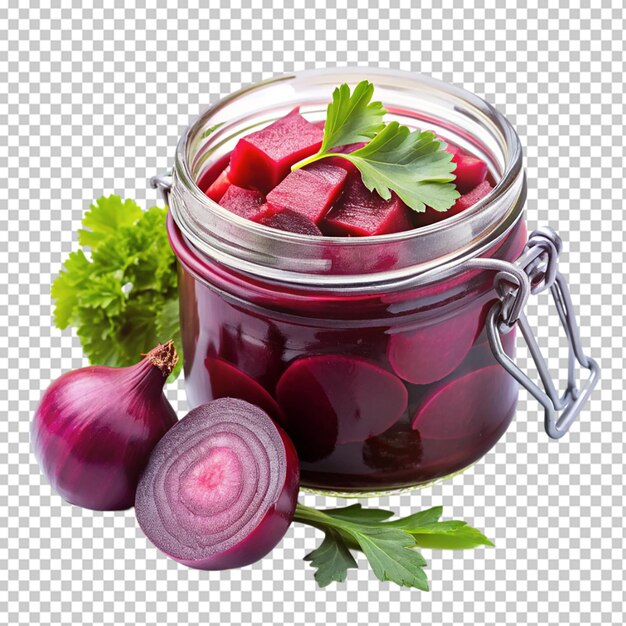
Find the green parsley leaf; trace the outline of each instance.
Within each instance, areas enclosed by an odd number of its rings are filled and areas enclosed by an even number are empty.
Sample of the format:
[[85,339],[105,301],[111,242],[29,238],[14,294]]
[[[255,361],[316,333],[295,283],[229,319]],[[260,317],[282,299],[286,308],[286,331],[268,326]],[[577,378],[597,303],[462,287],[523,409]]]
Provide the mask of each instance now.
[[412,529],[416,529],[437,522],[441,517],[443,509],[440,505],[426,510],[415,513],[409,516],[388,522],[385,526],[390,526],[411,532]]
[[393,512],[381,509],[364,508],[358,503],[346,507],[335,509],[325,509],[324,513],[337,519],[343,520],[355,523],[368,524],[375,524],[385,520],[393,516]]
[[133,225],[141,216],[142,210],[136,203],[131,200],[122,201],[120,197],[114,195],[107,197],[101,197],[90,206],[90,210],[84,216],[82,222],[84,229],[79,230],[79,245],[95,248],[106,238],[115,234],[120,227]]
[[382,119],[386,112],[381,102],[371,102],[374,90],[374,85],[365,79],[359,83],[351,94],[348,84],[344,83],[335,89],[332,96],[332,102],[328,104],[322,144],[319,153],[326,152],[330,149],[338,146],[366,141],[375,136],[384,126]]
[[382,528],[367,528],[350,532],[361,547],[376,576],[381,580],[394,582],[402,586],[413,587],[425,591],[429,590],[427,577],[423,569],[426,562],[420,553],[413,549],[416,545],[411,536],[401,530]]
[[478,530],[469,526],[465,522],[453,521],[450,522],[440,522],[409,531],[413,537],[417,546],[433,549],[471,549],[482,545],[489,546],[495,545]]
[[[123,201],[117,196],[101,197],[91,205],[82,222],[84,228],[79,231],[79,244],[90,247],[90,257],[82,249],[71,253],[51,288],[51,294],[55,302],[54,319],[58,328],[74,327],[90,363],[120,367],[137,363],[141,355],[160,343],[173,338],[179,353],[181,349],[178,309],[176,261],[168,242],[165,226],[166,208],[153,207],[144,212],[137,204],[130,200]],[[177,375],[182,365],[181,358],[172,376]]]
[[304,557],[304,560],[309,561],[317,570],[314,575],[315,578],[320,587],[324,587],[328,585],[332,582],[342,582],[346,580],[349,568],[358,568],[357,563],[338,532],[330,528],[325,531],[325,538],[318,548]]
[[363,552],[378,579],[428,591],[428,582],[424,569],[426,562],[416,548],[421,547],[440,549],[462,549],[492,544],[478,531],[470,527],[463,521],[438,521],[442,513],[442,507],[436,507],[393,521],[387,521],[394,513],[380,509],[367,509],[358,504],[336,509],[316,510],[298,503],[293,520],[321,529],[326,534],[320,547],[305,557],[318,569],[315,576],[321,586],[327,586],[331,581],[345,581],[348,568],[356,566],[350,550]]
[[327,156],[337,156],[347,159],[357,167],[361,174],[364,185],[371,191],[375,190],[385,200],[389,199],[393,190],[402,201],[417,212],[424,212],[427,206],[439,211],[444,211],[450,208],[460,195],[452,182],[455,178],[452,172],[457,165],[451,161],[452,155],[441,148],[442,143],[433,132],[416,130],[411,132],[408,128],[394,121],[389,124],[367,144],[354,152],[346,154],[331,153]]
[[[382,120],[386,112],[381,102],[371,102],[374,86],[369,81],[361,81],[351,93],[348,85],[344,83],[333,91],[332,102],[328,104],[322,144],[318,153],[292,165],[292,171],[327,157],[342,157],[354,164],[360,173],[364,184],[370,191],[375,191],[387,201],[394,191],[403,202],[417,212],[424,212],[428,206],[438,211],[447,211],[460,196],[453,183],[455,177],[452,173],[457,165],[452,162],[452,155],[445,151],[446,144],[429,131],[411,130],[395,121],[385,125]],[[351,153],[334,153],[331,148],[369,140],[366,145]]]

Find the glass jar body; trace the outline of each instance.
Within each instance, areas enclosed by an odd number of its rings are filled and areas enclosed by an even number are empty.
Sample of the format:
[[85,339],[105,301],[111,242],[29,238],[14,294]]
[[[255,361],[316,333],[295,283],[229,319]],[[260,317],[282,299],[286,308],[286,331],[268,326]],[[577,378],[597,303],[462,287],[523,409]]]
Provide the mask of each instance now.
[[[300,456],[302,485],[311,489],[344,493],[380,492],[417,486],[452,475],[482,458],[506,431],[514,413],[519,384],[494,360],[484,329],[486,312],[497,296],[493,288],[493,272],[475,271],[403,290],[356,296],[345,296],[309,290],[304,294],[234,272],[195,256],[170,219],[170,236],[179,257],[180,300],[186,389],[191,408],[222,396],[237,396],[264,407],[292,437]],[[521,219],[506,238],[483,255],[512,262],[519,256],[526,241],[525,223]],[[506,351],[514,357],[515,331],[501,337]]]
[[[327,492],[373,493],[417,486],[456,473],[482,457],[506,430],[514,413],[518,384],[494,359],[484,329],[487,310],[496,298],[493,271],[463,269],[464,261],[482,256],[514,262],[527,242],[524,216],[525,186],[520,141],[509,122],[485,102],[461,89],[419,75],[361,68],[334,68],[285,76],[247,88],[213,105],[186,130],[179,142],[169,195],[168,233],[179,262],[181,319],[187,396],[192,407],[219,397],[237,396],[263,407],[291,435],[300,455],[302,486]],[[331,90],[343,81],[353,85],[364,79],[371,80],[391,119],[414,128],[429,129],[486,162],[494,190],[467,210],[427,227],[375,237],[311,237],[273,230],[230,213],[211,200],[203,192],[224,167],[239,137],[284,115],[297,106],[308,120],[322,123]],[[516,340],[513,331],[502,337],[505,348],[512,357]]]

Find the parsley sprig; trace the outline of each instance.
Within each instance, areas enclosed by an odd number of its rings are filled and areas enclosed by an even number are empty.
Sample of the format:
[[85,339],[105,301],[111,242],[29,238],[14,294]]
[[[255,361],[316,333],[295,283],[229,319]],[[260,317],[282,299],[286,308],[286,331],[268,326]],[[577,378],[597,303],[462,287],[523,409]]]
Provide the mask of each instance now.
[[294,520],[313,526],[323,531],[325,536],[319,547],[305,557],[316,569],[314,576],[321,588],[333,582],[343,582],[347,577],[349,569],[358,567],[352,551],[363,553],[376,576],[382,581],[390,581],[402,586],[428,591],[428,580],[425,572],[426,560],[416,548],[421,547],[435,549],[464,549],[493,545],[482,533],[461,521],[439,521],[442,513],[442,507],[435,507],[400,519],[389,521],[394,512],[381,509],[364,508],[359,504],[336,509],[316,510],[298,503]]
[[[295,164],[293,170],[328,157],[344,158],[354,164],[360,173],[364,184],[370,191],[375,191],[386,201],[394,191],[406,205],[418,212],[424,212],[428,206],[438,211],[447,211],[460,195],[453,184],[455,164],[451,161],[452,155],[445,151],[446,144],[430,131],[412,130],[394,120],[385,126],[382,118],[386,111],[381,102],[371,102],[374,86],[367,81],[361,81],[351,93],[348,85],[344,83],[333,92],[332,102],[328,105],[322,144],[318,153]],[[351,153],[332,152],[333,148],[343,145],[370,140],[366,145]]]
[[[78,231],[79,244],[84,248],[70,253],[59,275],[52,284],[51,294],[55,302],[54,317],[56,326],[61,329],[74,326],[85,354],[93,364],[121,367],[136,363],[139,355],[158,343],[174,339],[178,351],[181,347],[178,302],[176,260],[168,242],[165,226],[166,208],[153,207],[144,212],[135,202],[113,195],[96,199],[82,221],[83,228]],[[171,376],[176,377],[182,366],[182,358]]]

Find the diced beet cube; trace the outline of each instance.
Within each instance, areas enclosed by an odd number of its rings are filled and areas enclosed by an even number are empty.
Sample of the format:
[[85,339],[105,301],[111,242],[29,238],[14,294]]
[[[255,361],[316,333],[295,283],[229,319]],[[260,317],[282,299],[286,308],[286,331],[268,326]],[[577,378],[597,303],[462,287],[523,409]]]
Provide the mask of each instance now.
[[450,144],[446,142],[447,144],[447,148],[446,146],[445,151],[451,154],[452,154],[453,158],[461,153],[461,149],[457,146],[453,144]]
[[485,162],[471,155],[459,151],[451,160],[457,165],[453,173],[456,178],[454,182],[458,191],[462,194],[466,194],[481,184],[486,179],[487,173],[487,166]]
[[272,228],[298,234],[307,235],[320,236],[323,234],[316,224],[303,215],[290,210],[285,210],[274,214],[263,216],[258,222]]
[[[349,173],[355,173],[357,170],[356,166],[351,162],[346,159],[339,157],[329,157],[323,161],[325,162],[344,169]],[[361,148],[367,144],[364,142],[360,142],[337,147],[332,149],[332,152],[344,154],[349,154]]]
[[265,207],[263,194],[257,191],[242,188],[235,185],[231,184],[226,190],[220,201],[221,206],[240,216],[250,220],[256,221],[264,215],[266,207]]
[[205,193],[208,197],[216,202],[219,202],[231,184],[231,183],[228,177],[229,169],[227,166],[220,174],[209,187]]
[[435,324],[391,335],[388,342],[387,355],[390,365],[397,375],[408,382],[423,385],[441,380],[457,368],[462,362],[472,346],[477,334],[480,315],[480,309],[474,308],[459,315]]
[[458,213],[472,206],[488,194],[493,188],[489,181],[485,180],[469,192],[460,197],[452,208],[454,210],[454,214]]
[[319,355],[299,359],[293,362],[285,372],[277,384],[277,400],[287,416],[286,429],[293,438],[301,458],[308,461],[319,459],[329,454],[337,444],[363,441],[388,429],[400,418],[407,408],[408,395],[405,387],[399,379],[388,371],[365,359],[340,355]]
[[491,432],[498,424],[509,416],[517,399],[518,385],[514,384],[508,372],[499,364],[477,370],[433,388],[430,392],[425,395],[412,420],[412,427],[419,431],[423,440],[450,440],[476,437]]
[[278,184],[288,173],[291,166],[297,162],[317,152],[321,145],[323,130],[303,118],[296,108],[287,115],[261,130],[252,133],[240,139],[234,149],[231,156],[229,177],[232,183],[242,187],[255,188],[266,193]]
[[344,169],[323,163],[314,163],[304,168],[293,171],[277,186],[267,195],[267,202],[269,215],[289,210],[302,215],[315,224],[320,222],[341,192],[347,174]]
[[412,211],[394,193],[389,200],[383,200],[376,191],[370,192],[362,182],[359,176],[352,176],[349,181],[340,202],[329,213],[324,220],[323,229],[327,234],[337,236],[368,236],[399,232],[413,228]]
[[415,214],[415,221],[418,226],[424,226],[435,223],[462,212],[475,204],[492,190],[492,185],[486,180],[468,193],[461,196],[449,210],[445,211],[437,211],[430,207],[427,207],[425,212]]

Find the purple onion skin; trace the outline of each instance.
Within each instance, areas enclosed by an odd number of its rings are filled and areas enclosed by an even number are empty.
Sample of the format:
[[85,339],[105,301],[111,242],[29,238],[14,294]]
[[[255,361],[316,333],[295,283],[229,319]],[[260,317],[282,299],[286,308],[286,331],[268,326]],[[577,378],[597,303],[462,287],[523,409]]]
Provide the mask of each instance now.
[[71,504],[94,510],[124,510],[133,506],[137,484],[149,458],[150,453],[161,437],[177,422],[177,416],[163,393],[163,386],[177,359],[173,344],[169,343],[150,351],[142,361],[131,367],[119,368],[92,366],[66,373],[52,383],[44,393],[31,425],[31,442],[40,467],[55,491]]
[[[163,453],[158,448],[166,447],[166,454],[175,458],[182,445],[182,441],[173,445],[167,440],[176,433],[176,428],[157,446],[138,488],[135,508],[139,524],[146,535],[164,554],[183,565],[200,570],[222,570],[243,567],[262,559],[281,541],[293,520],[299,488],[299,462],[295,447],[286,433],[272,421],[270,417],[256,406],[239,399],[223,398],[198,407],[181,420],[176,427],[188,426],[190,417],[194,421],[193,430],[199,431],[208,424],[201,421],[199,413],[209,407],[218,412],[223,406],[232,409],[242,416],[241,423],[248,422],[252,431],[258,432],[258,421],[262,420],[276,435],[278,453],[282,458],[281,464],[284,468],[284,476],[280,483],[273,486],[276,496],[267,507],[263,516],[252,528],[246,529],[245,535],[226,549],[216,551],[209,555],[186,558],[167,548],[162,538],[165,532],[162,520],[169,514],[162,511],[171,504],[171,500],[154,493],[155,473],[160,462],[156,457]],[[243,480],[250,480],[250,472],[243,472]],[[220,433],[227,430],[228,426],[219,424]],[[185,505],[178,502],[175,506],[181,508]],[[244,514],[255,514],[247,509]],[[178,543],[178,538],[167,540]]]

